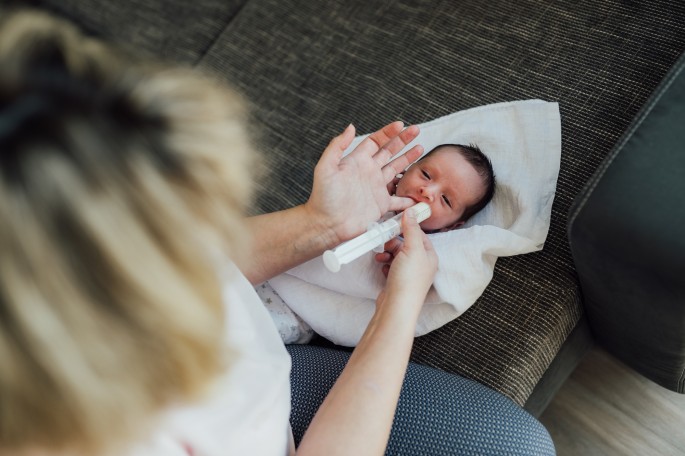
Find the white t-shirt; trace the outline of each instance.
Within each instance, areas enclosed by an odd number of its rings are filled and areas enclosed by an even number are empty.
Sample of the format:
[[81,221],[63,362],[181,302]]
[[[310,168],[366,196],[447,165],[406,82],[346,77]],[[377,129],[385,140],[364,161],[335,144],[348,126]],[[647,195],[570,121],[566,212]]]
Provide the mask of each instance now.
[[289,375],[291,366],[290,358],[270,317],[250,283],[234,265],[230,264],[225,272],[226,279],[223,294],[226,316],[226,343],[238,354],[229,371],[218,379],[211,394],[201,402],[191,406],[171,410],[163,419],[158,429],[149,440],[138,445],[131,451],[130,456],[213,456],[246,455],[283,456],[288,454],[290,399]]

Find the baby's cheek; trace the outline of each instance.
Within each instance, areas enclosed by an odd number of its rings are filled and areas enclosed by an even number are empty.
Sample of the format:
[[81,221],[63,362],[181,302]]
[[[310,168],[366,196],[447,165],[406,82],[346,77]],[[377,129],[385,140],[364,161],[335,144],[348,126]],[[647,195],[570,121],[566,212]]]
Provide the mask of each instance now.
[[437,221],[435,216],[431,216],[419,225],[424,231],[430,231],[442,228],[439,223],[439,219]]

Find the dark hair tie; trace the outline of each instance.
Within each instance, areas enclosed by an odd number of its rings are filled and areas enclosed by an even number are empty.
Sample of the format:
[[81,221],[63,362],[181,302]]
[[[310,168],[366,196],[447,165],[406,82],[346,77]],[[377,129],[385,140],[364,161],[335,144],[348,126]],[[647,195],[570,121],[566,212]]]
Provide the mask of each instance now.
[[0,108],[0,141],[7,139],[23,125],[28,121],[47,113],[51,111],[52,104],[43,96],[33,93],[22,96],[11,103]]

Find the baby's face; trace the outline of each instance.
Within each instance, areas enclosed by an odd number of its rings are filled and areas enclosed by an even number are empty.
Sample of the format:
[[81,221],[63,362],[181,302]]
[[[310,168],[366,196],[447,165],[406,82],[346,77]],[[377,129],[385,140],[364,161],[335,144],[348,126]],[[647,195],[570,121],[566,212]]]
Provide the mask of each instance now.
[[455,147],[446,146],[437,150],[426,158],[412,165],[404,174],[397,185],[395,195],[409,197],[418,202],[426,202],[431,207],[431,217],[422,223],[421,227],[424,231],[435,230],[447,231],[461,226],[464,222],[458,222],[466,207],[476,203],[486,191],[481,178],[471,164],[467,162]]

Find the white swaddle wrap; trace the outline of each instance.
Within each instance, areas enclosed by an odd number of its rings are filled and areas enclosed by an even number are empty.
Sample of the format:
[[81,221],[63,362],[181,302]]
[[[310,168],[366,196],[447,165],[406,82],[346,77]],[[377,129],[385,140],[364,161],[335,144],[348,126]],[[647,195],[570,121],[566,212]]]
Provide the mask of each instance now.
[[[439,257],[439,269],[418,320],[416,335],[422,335],[443,325],[462,314],[476,301],[492,278],[495,262],[498,257],[527,253],[542,249],[549,228],[552,205],[559,171],[561,150],[561,130],[558,104],[536,100],[527,100],[494,104],[458,112],[420,125],[421,133],[415,142],[407,146],[403,152],[418,142],[428,151],[438,145],[448,143],[477,144],[492,161],[497,181],[497,190],[491,203],[459,229],[429,236]],[[337,273],[328,272],[320,256],[268,281],[290,307],[318,333],[339,345],[352,346],[357,344],[374,312],[375,300],[386,282],[372,252],[346,265]],[[346,153],[352,150],[365,136],[356,138]]]

